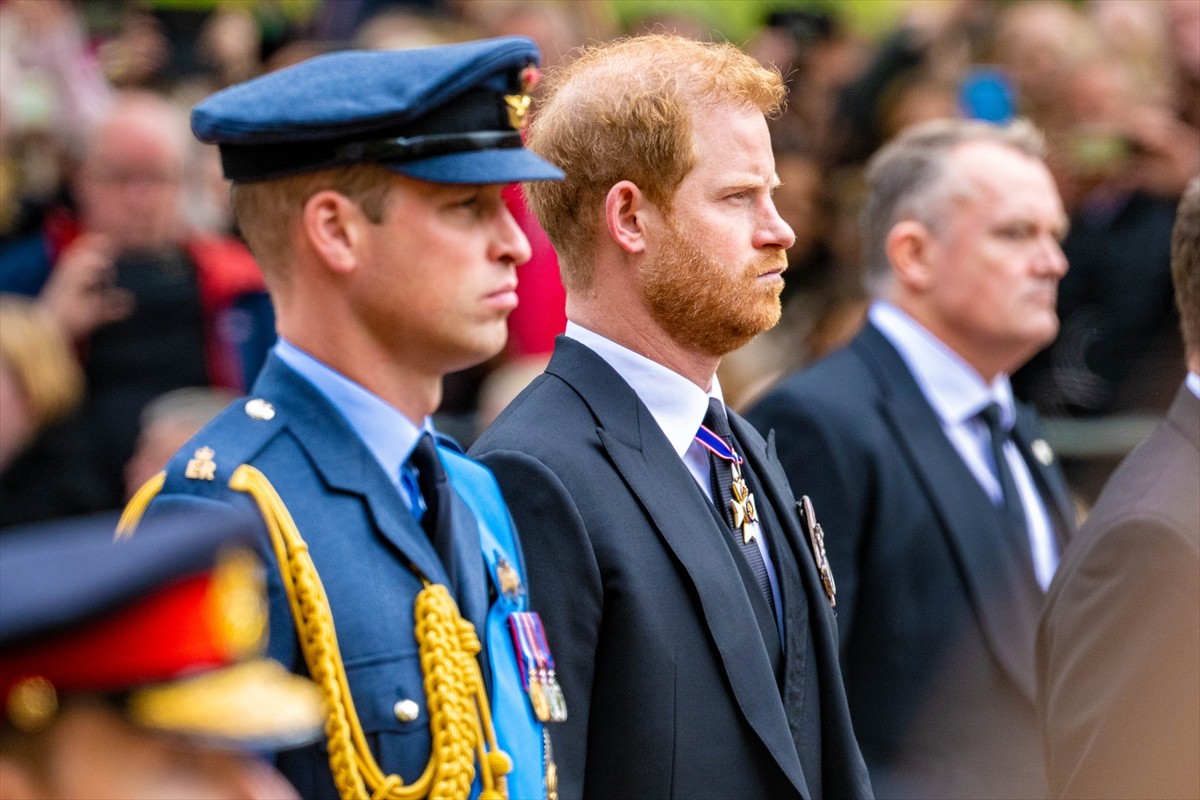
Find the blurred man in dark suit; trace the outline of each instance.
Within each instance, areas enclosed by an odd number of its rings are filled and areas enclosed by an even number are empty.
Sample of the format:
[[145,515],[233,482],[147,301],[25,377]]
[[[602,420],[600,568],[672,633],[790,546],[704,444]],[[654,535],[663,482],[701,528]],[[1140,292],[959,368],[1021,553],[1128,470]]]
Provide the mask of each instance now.
[[1188,372],[1163,423],[1151,437],[1125,459],[1104,488],[1093,511],[1068,550],[1050,590],[1037,641],[1039,702],[1052,796],[1078,798],[1200,798],[1200,590],[1200,179],[1193,179],[1179,206],[1172,241],[1172,270]]
[[1035,705],[1033,646],[1038,615],[1063,542],[1073,529],[1072,513],[1059,468],[1031,410],[1014,402],[1007,375],[1053,338],[1057,330],[1055,288],[1068,267],[1059,245],[1067,221],[1053,181],[1042,160],[1041,137],[1025,123],[1002,128],[980,122],[942,119],[911,128],[877,153],[869,167],[864,248],[877,295],[864,330],[844,349],[786,380],[747,415],[764,435],[773,430],[779,456],[796,494],[809,493],[822,515],[831,566],[838,585],[842,661],[854,725],[877,792],[884,797],[1038,797],[1046,791]]

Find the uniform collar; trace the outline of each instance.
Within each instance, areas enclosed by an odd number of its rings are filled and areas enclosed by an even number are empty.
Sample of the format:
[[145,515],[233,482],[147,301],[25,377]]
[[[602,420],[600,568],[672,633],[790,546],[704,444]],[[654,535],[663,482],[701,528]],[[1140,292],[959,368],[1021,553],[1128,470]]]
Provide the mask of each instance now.
[[320,391],[341,414],[380,464],[393,483],[398,484],[400,467],[409,457],[420,435],[426,430],[433,431],[431,421],[427,417],[420,428],[395,408],[373,393],[292,344],[281,337],[273,348],[275,355]]

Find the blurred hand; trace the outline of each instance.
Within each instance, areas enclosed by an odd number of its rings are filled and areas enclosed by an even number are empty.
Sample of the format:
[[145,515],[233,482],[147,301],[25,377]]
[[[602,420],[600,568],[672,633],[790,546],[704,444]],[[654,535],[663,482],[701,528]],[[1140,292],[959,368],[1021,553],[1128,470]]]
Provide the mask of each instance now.
[[1144,108],[1133,111],[1128,118],[1128,132],[1137,149],[1130,157],[1120,177],[1123,186],[1130,189],[1139,189],[1148,193],[1169,198],[1177,198],[1181,196],[1189,180],[1200,171],[1200,130],[1175,119],[1166,110],[1155,108]]
[[103,325],[124,319],[132,313],[135,300],[130,292],[115,285],[114,248],[108,237],[98,234],[84,234],[74,241],[60,256],[39,299],[43,305],[73,340],[81,339]]

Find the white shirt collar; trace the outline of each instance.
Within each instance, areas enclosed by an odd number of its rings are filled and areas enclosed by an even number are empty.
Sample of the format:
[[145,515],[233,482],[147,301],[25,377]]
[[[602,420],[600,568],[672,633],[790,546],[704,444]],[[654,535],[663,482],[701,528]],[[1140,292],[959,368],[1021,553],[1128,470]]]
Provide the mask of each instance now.
[[1001,409],[1002,422],[1006,429],[1011,429],[1015,421],[1015,405],[1008,376],[1002,373],[989,386],[965,360],[907,314],[891,304],[883,301],[875,301],[868,311],[869,319],[895,347],[909,368],[926,399],[946,424],[955,425],[968,421],[990,402],[996,401]]
[[1187,385],[1194,395],[1200,398],[1200,374],[1189,371],[1185,379]]
[[320,391],[343,416],[380,464],[393,483],[399,485],[399,468],[408,458],[423,430],[434,431],[428,417],[419,428],[400,412],[373,393],[280,337],[272,350],[278,357]]
[[723,400],[718,379],[714,376],[710,392],[706,393],[690,380],[662,365],[576,323],[568,321],[565,332],[566,336],[586,346],[602,358],[627,382],[647,408],[675,451],[682,457],[691,445],[708,408],[709,396]]

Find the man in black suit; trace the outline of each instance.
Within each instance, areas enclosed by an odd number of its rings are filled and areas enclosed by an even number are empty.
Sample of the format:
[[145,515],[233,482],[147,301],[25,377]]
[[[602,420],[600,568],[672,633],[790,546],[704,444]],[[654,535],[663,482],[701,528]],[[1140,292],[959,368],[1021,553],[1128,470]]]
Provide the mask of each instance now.
[[725,411],[715,373],[721,357],[777,322],[786,249],[795,238],[771,202],[777,179],[765,116],[779,111],[784,92],[781,77],[734,48],[666,36],[646,36],[589,49],[555,78],[532,126],[529,147],[568,173],[562,192],[530,187],[530,201],[560,255],[570,321],[546,371],[504,411],[471,451],[495,472],[522,536],[533,602],[545,617],[569,720],[549,726],[564,798],[866,797],[871,790],[852,730],[838,666],[832,588],[827,591],[774,450],[737,415]]
[[1179,206],[1172,242],[1172,270],[1189,372],[1160,428],[1123,462],[1103,490],[1092,513],[1069,548],[1049,593],[1037,641],[1039,708],[1045,738],[1051,797],[1117,797],[1200,798],[1200,583],[1200,177],[1192,181]]
[[762,433],[774,431],[779,457],[795,491],[810,494],[825,521],[828,556],[837,582],[842,664],[853,721],[876,792],[882,797],[1037,797],[1046,792],[1036,714],[1033,648],[1037,618],[1064,539],[1072,531],[1072,512],[1060,471],[1031,411],[1013,401],[1007,375],[1056,335],[1055,286],[1068,268],[1059,245],[1067,221],[1035,131],[1023,122],[1003,129],[980,122],[944,119],[909,129],[878,153],[869,166],[864,248],[877,295],[864,330],[846,347],[809,369],[789,377],[747,415]]

